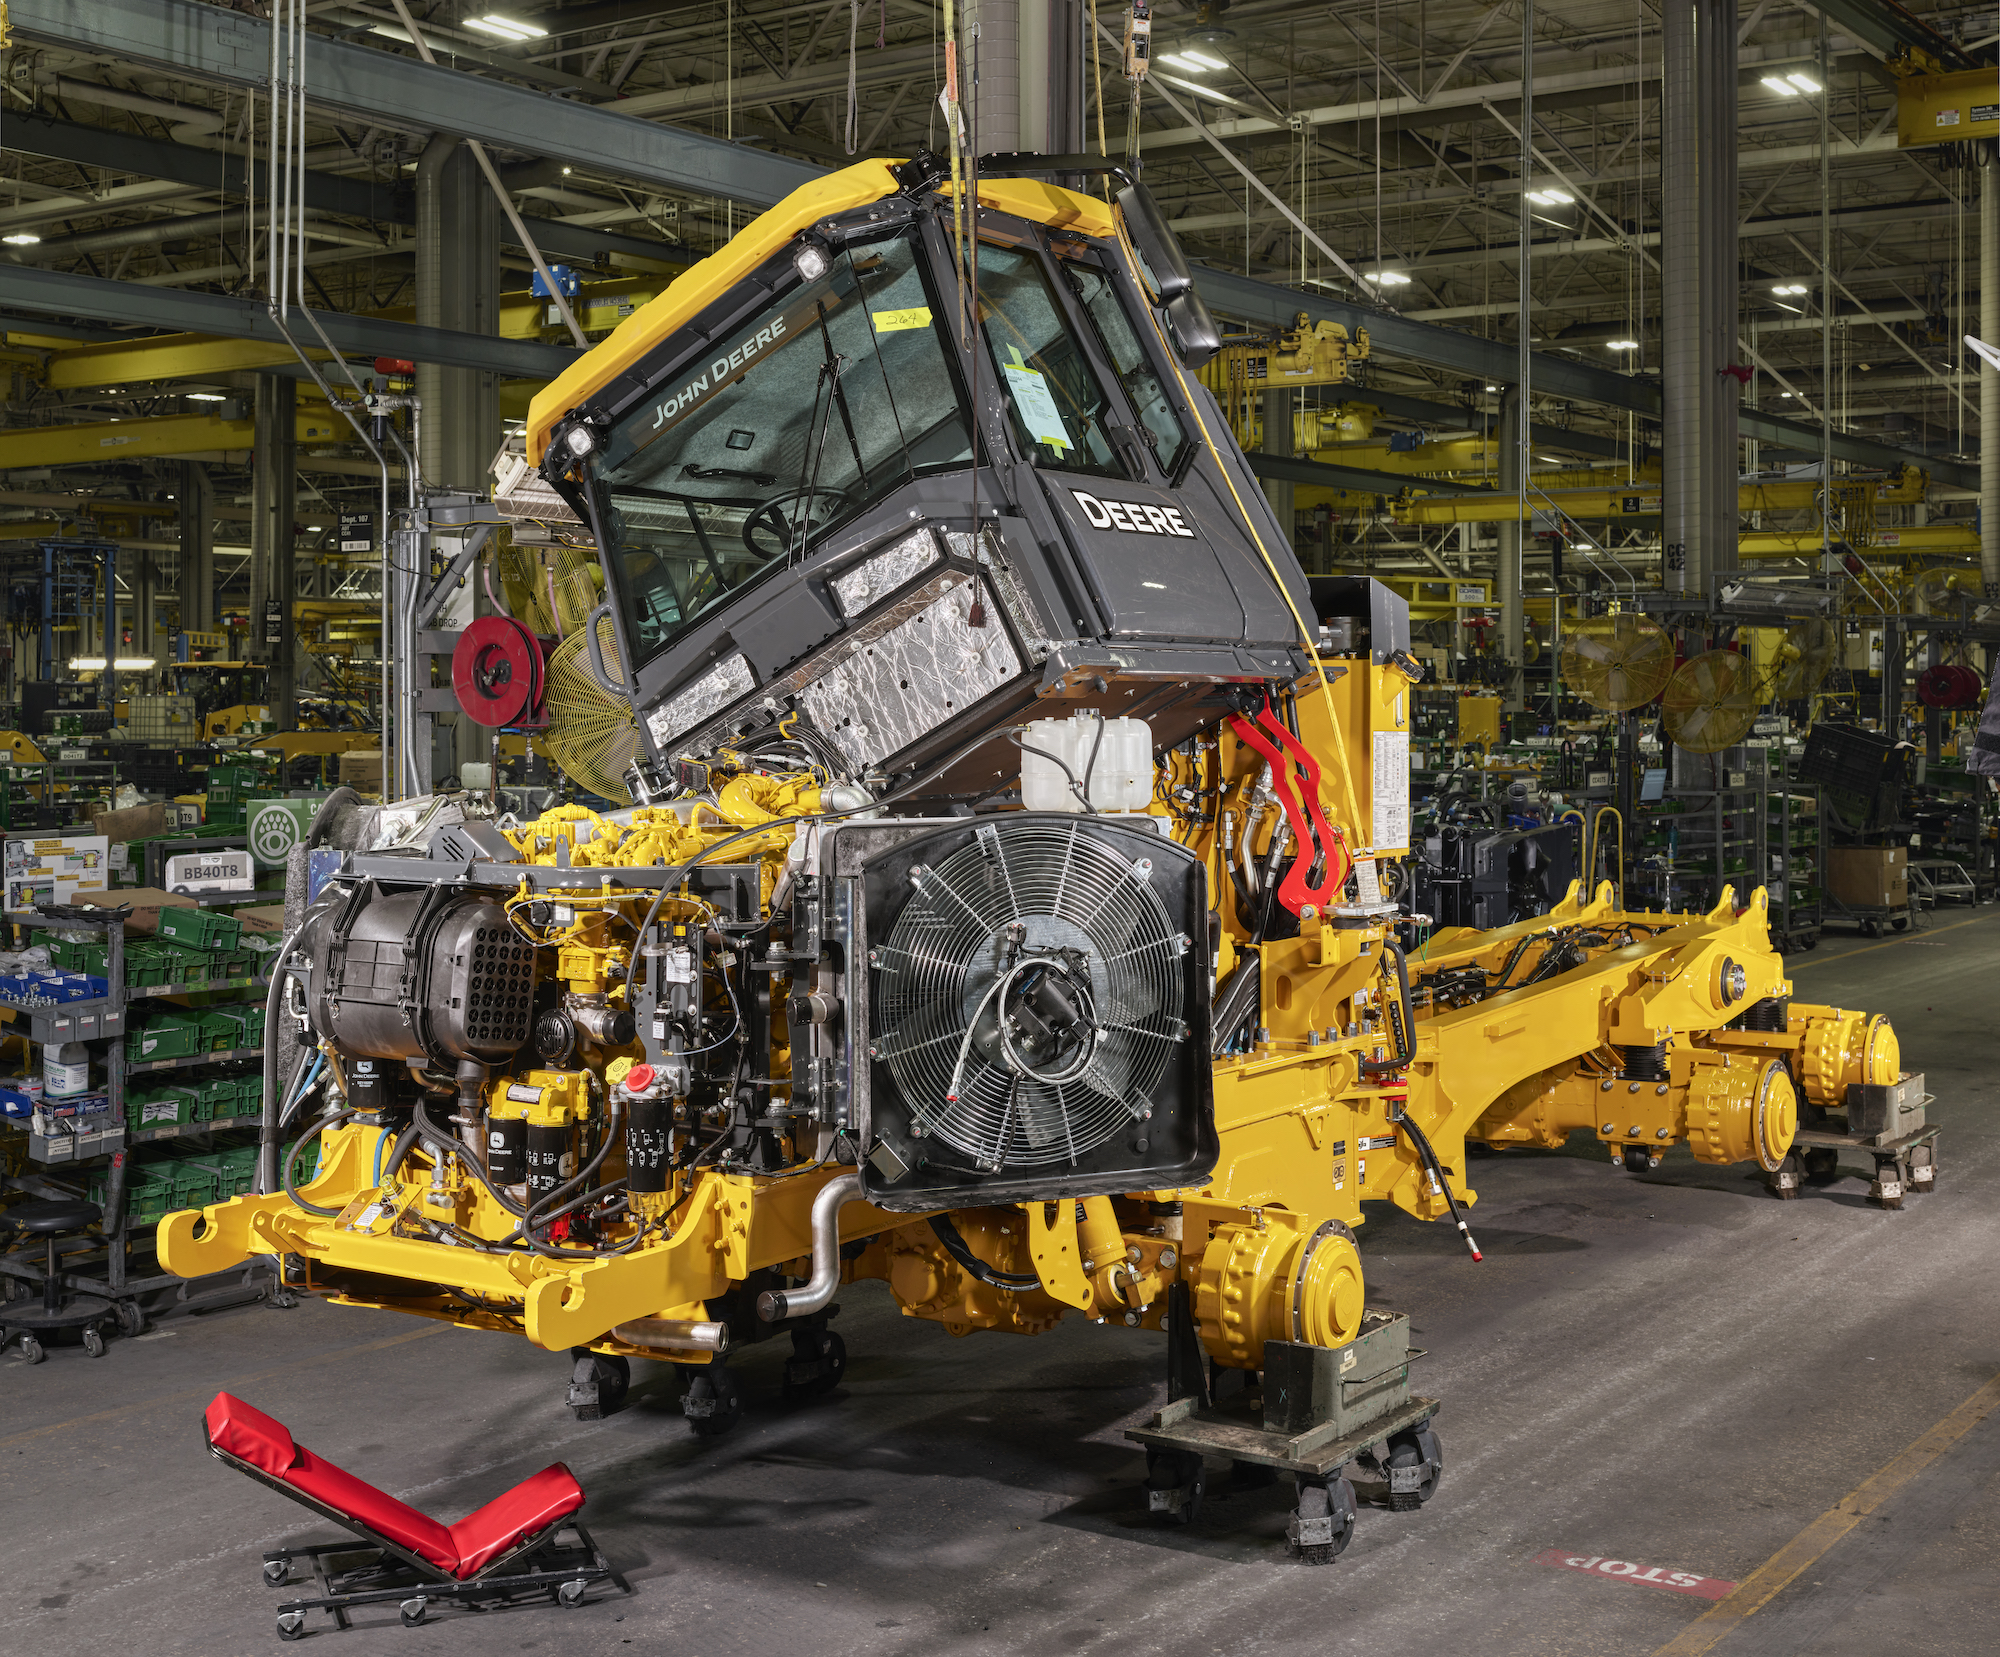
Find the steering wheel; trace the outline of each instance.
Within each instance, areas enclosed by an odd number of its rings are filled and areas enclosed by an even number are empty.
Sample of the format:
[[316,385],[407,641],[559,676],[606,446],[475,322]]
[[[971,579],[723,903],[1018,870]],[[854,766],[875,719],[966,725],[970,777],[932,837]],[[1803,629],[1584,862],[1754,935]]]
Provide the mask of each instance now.
[[751,554],[766,562],[786,554],[801,538],[799,532],[803,526],[806,538],[832,520],[849,502],[845,490],[821,486],[792,490],[768,500],[753,511],[743,523],[742,541]]

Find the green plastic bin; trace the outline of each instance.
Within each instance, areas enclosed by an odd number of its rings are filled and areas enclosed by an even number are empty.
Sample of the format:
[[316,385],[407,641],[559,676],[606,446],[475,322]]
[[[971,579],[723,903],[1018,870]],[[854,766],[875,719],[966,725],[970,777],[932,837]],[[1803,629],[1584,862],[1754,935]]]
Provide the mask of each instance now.
[[160,912],[156,937],[184,948],[226,952],[235,950],[241,938],[242,924],[236,917],[216,911],[189,907],[169,907]]
[[193,1057],[205,1050],[205,1033],[198,1017],[191,1015],[155,1016],[138,1030],[128,1033],[126,1051],[128,1061],[140,1063],[169,1058]]
[[263,1046],[264,1011],[261,1005],[239,1004],[206,1009],[202,1021],[213,1033],[212,1050],[257,1049]]
[[128,1095],[125,1102],[125,1112],[128,1128],[135,1132],[175,1124],[187,1124],[202,1121],[202,1097],[199,1090],[186,1087],[165,1087]]

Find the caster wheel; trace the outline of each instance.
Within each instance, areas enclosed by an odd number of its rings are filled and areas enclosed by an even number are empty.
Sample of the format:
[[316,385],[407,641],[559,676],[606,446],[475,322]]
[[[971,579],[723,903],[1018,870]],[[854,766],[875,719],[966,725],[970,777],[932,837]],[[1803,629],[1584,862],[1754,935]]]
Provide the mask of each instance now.
[[560,1606],[567,1609],[574,1609],[582,1605],[588,1586],[586,1580],[578,1579],[562,1584],[557,1591],[556,1600]]
[[784,1396],[787,1404],[828,1393],[839,1385],[845,1371],[846,1351],[842,1335],[828,1330],[794,1330],[792,1336],[794,1352],[785,1369]]
[[1147,1454],[1148,1467],[1147,1490],[1149,1512],[1166,1523],[1180,1525],[1191,1524],[1198,1514],[1205,1487],[1205,1470],[1201,1456],[1190,1453],[1149,1448]]
[[1442,1451],[1437,1435],[1427,1427],[1399,1434],[1390,1440],[1385,1462],[1389,1477],[1391,1510],[1401,1512],[1416,1511],[1435,1494],[1442,1471]]
[[721,1364],[711,1363],[708,1367],[694,1372],[682,1401],[683,1412],[694,1432],[702,1437],[719,1437],[729,1431],[741,1418],[743,1403],[741,1388],[733,1373]]
[[1303,1565],[1316,1566],[1332,1563],[1352,1540],[1356,1519],[1356,1504],[1352,1484],[1342,1475],[1328,1484],[1300,1484],[1297,1504],[1287,1527],[1287,1544]]
[[1626,1171],[1637,1173],[1645,1173],[1652,1167],[1651,1154],[1647,1147],[1627,1145],[1621,1148],[1623,1165]]
[[118,1327],[121,1333],[128,1337],[133,1337],[146,1332],[147,1318],[143,1309],[134,1301],[119,1301],[115,1308]]
[[82,1332],[82,1345],[87,1356],[94,1358],[103,1356],[106,1350],[106,1343],[102,1332],[96,1325],[85,1326]]
[[274,1587],[284,1585],[289,1579],[289,1560],[266,1560],[263,1565],[263,1574],[266,1584]]
[[1900,917],[1895,919],[1891,923],[1895,931],[1900,932],[1907,930],[1910,924],[1909,917]]
[[277,1633],[282,1640],[294,1641],[303,1637],[306,1631],[306,1613],[302,1611],[282,1613],[277,1619]]
[[1881,936],[1882,930],[1881,923],[1874,921],[1864,921],[1861,927],[1863,937],[1875,938]]
[[427,1601],[421,1596],[400,1603],[400,1618],[403,1626],[413,1628],[421,1625],[425,1620],[427,1612]]
[[616,1412],[626,1397],[630,1384],[630,1362],[622,1355],[604,1356],[579,1347],[571,1350],[575,1363],[566,1399],[577,1420],[597,1420]]
[[30,1364],[39,1364],[46,1359],[46,1351],[34,1334],[25,1331],[19,1338],[19,1346],[25,1360]]
[[1816,950],[1820,940],[1819,935],[1815,933],[1807,936],[1803,941],[1803,948],[1808,951]]
[[1806,1177],[1816,1180],[1830,1180],[1838,1175],[1838,1151],[1831,1147],[1810,1147],[1804,1153]]

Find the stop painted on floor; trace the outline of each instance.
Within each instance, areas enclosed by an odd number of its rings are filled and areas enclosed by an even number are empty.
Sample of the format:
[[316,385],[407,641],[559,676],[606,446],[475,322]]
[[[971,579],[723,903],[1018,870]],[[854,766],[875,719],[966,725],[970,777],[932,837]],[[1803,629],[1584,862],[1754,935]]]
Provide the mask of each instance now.
[[1534,1564],[1584,1572],[1592,1575],[1718,1601],[1738,1586],[1735,1582],[1707,1577],[1696,1573],[1663,1566],[1652,1566],[1599,1555],[1579,1554],[1556,1547],[1536,1556]]

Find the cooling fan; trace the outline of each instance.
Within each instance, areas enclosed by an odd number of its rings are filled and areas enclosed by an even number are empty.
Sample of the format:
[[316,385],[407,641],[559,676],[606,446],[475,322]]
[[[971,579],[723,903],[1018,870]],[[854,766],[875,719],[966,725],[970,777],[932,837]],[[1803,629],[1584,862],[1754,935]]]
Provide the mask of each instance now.
[[[1206,957],[1190,934],[1205,914],[1202,869],[1182,848],[1130,827],[1074,816],[1023,814],[973,829],[949,828],[903,847],[884,872],[871,865],[868,892],[873,1130],[891,1145],[894,1196],[976,1181],[1073,1193],[1134,1188],[1118,1180],[1175,1183],[1213,1129],[1208,1100]],[[886,931],[876,922],[894,904],[901,904]]]
[[524,547],[508,543],[497,551],[495,567],[508,612],[542,637],[562,639],[578,631],[600,600],[602,573],[593,555],[568,546]]
[[[549,728],[541,743],[549,758],[582,789],[618,804],[632,803],[624,775],[640,753],[639,735],[631,705],[604,690],[592,676],[584,658],[590,640],[587,632],[573,629],[548,655],[544,704]],[[607,674],[615,680],[623,676],[612,620],[603,615],[595,624]]]
[[1663,725],[1675,745],[1691,753],[1716,753],[1743,740],[1753,725],[1761,699],[1757,672],[1749,657],[1734,651],[1712,650],[1687,660],[1671,677],[1662,695]]
[[1770,700],[1785,701],[1805,698],[1814,694],[1832,669],[1840,638],[1834,624],[1824,618],[1812,618],[1789,625],[1779,646],[1769,692]]
[[1661,627],[1643,616],[1623,613],[1580,624],[1565,635],[1560,667],[1562,679],[1594,707],[1619,714],[1642,707],[1661,694],[1674,672],[1673,641]]

